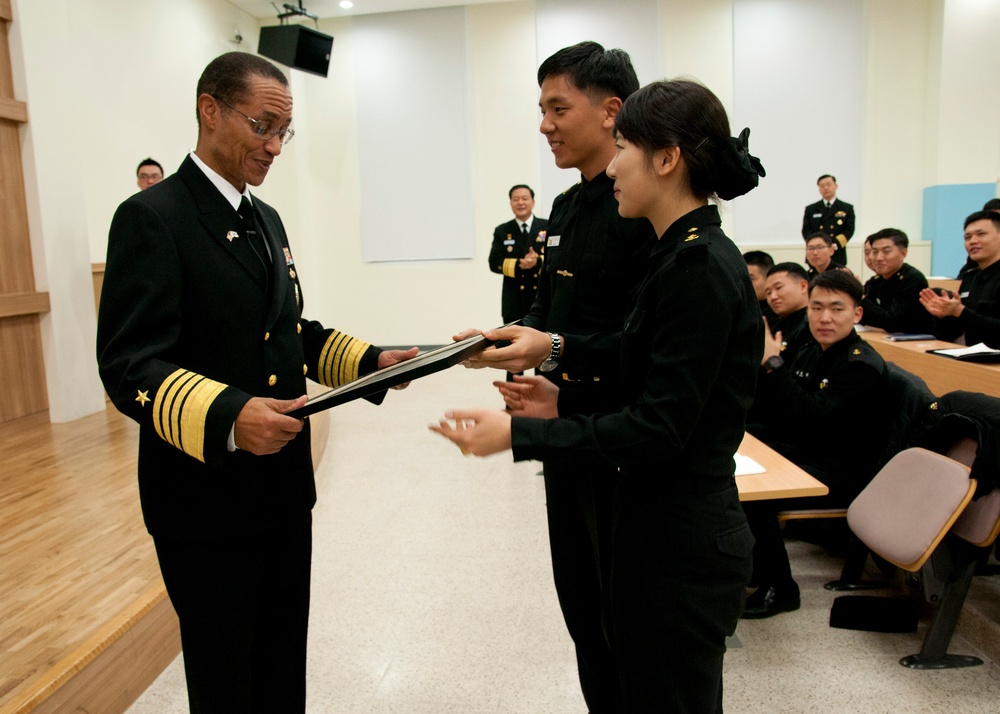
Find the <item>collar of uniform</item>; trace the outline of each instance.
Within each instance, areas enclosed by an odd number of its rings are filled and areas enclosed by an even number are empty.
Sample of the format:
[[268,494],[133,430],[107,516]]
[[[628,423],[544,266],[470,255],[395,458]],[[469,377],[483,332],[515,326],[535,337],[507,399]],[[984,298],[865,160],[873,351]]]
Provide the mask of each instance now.
[[999,272],[1000,272],[1000,260],[997,260],[985,269],[975,268],[981,272],[986,278],[991,278]]
[[233,208],[234,210],[238,210],[243,196],[246,196],[252,205],[252,200],[247,186],[241,194],[233,185],[212,169],[196,155],[194,151],[190,151],[190,156],[195,164],[199,168]]
[[678,219],[669,227],[660,239],[660,244],[672,244],[689,237],[694,230],[710,225],[721,226],[721,220],[717,206],[713,204],[707,204],[691,211]]
[[824,351],[824,356],[833,357],[842,354],[846,354],[852,347],[863,343],[864,341],[856,331],[852,330],[850,334]]
[[598,199],[603,196],[605,192],[610,193],[613,191],[613,180],[608,176],[606,172],[602,171],[592,179],[588,181],[581,173],[581,185],[580,194],[583,199],[588,202]]

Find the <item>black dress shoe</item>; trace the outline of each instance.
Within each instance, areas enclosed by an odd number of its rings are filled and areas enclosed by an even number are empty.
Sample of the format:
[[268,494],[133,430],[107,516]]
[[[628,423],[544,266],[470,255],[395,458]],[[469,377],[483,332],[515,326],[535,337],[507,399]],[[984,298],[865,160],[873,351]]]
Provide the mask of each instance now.
[[800,597],[798,588],[779,590],[772,586],[761,587],[748,598],[741,619],[759,619],[768,618],[783,612],[793,611],[800,608]]

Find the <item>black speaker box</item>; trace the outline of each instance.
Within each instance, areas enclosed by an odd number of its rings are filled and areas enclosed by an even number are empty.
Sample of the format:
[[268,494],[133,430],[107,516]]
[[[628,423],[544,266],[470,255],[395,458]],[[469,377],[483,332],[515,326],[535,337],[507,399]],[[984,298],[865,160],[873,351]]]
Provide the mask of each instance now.
[[257,53],[287,66],[321,76],[327,76],[333,42],[333,37],[302,25],[280,25],[261,28]]

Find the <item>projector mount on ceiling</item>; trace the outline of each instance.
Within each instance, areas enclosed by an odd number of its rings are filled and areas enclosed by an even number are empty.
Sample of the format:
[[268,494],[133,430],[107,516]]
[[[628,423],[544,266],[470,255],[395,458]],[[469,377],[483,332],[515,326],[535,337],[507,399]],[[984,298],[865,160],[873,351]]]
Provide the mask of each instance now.
[[278,13],[278,18],[283,26],[286,24],[289,17],[294,17],[303,16],[312,19],[318,28],[318,16],[305,9],[302,4],[303,0],[298,0],[298,8],[288,3],[283,3],[284,13],[272,1],[272,5]]

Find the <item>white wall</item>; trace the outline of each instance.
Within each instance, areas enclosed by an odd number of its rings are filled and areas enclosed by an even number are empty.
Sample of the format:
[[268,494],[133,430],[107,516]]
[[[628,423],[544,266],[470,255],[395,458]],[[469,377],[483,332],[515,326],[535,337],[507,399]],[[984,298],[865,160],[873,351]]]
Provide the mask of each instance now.
[[[796,253],[802,207],[816,198],[815,177],[823,171],[838,174],[842,196],[858,205],[858,235],[896,224],[918,240],[922,188],[932,183],[994,181],[1000,176],[1000,96],[991,90],[1000,69],[1000,4],[986,0],[757,0],[630,0],[620,3],[539,0],[465,7],[465,75],[466,137],[471,152],[472,257],[468,260],[370,263],[362,260],[359,127],[353,22],[349,18],[321,21],[321,29],[336,36],[328,79],[288,71],[295,100],[296,138],[283,152],[259,194],[282,212],[304,282],[307,314],[381,345],[444,343],[456,329],[498,323],[500,280],[486,264],[492,228],[510,216],[506,190],[514,183],[528,182],[539,191],[539,214],[545,215],[556,191],[577,180],[572,171],[548,181],[552,158],[538,133],[536,69],[551,49],[588,37],[632,52],[641,80],[692,74],[714,90],[730,110],[733,128],[752,127],[751,147],[769,171],[759,190],[722,208],[734,238],[744,247],[786,245]],[[195,143],[194,86],[205,64],[223,51],[256,49],[257,21],[223,0],[48,0],[15,0],[11,37],[18,97],[28,102],[30,121],[22,136],[37,284],[52,295],[53,310],[46,322],[46,365],[54,417],[67,418],[100,407],[93,352],[94,316],[89,294],[89,262],[103,262],[107,228],[116,205],[135,190],[134,169],[139,159],[152,154],[171,172]],[[454,196],[421,185],[424,209],[413,221],[446,221],[456,209]],[[812,87],[814,78],[833,77],[833,87]],[[239,48],[229,40],[238,26],[246,40]],[[393,211],[397,197],[385,195],[384,210]]]

